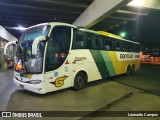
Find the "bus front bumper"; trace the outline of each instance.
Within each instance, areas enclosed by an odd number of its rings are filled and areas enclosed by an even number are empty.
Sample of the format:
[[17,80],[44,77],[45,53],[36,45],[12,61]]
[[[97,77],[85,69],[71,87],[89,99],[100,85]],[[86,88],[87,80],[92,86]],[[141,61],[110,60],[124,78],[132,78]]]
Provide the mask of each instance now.
[[36,93],[41,94],[45,94],[46,92],[45,88],[45,84],[46,83],[42,82],[38,84],[32,84],[26,83],[19,81],[14,78],[14,84],[22,89],[30,91]]

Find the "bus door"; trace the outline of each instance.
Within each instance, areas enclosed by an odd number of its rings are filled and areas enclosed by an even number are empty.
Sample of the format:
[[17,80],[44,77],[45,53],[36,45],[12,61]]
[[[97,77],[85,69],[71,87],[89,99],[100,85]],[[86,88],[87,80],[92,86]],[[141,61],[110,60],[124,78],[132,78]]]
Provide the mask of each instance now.
[[46,87],[46,91],[49,92],[55,90],[57,90],[69,87],[71,86],[71,78],[70,80],[72,73],[71,75],[72,68],[71,64],[68,61],[69,52],[71,35],[71,29],[70,27],[62,26],[56,26],[58,27],[54,27],[52,31],[49,39],[47,48],[46,52],[45,67],[45,75]]

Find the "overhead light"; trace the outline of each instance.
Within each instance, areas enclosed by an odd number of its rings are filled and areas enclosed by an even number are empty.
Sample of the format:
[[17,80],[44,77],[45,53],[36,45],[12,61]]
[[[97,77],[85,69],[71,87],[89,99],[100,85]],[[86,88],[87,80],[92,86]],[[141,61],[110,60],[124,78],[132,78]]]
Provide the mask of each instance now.
[[11,29],[20,30],[22,31],[28,29],[24,27],[23,26],[13,27],[6,27],[8,26],[4,27],[7,29]]
[[22,30],[22,31],[26,29],[26,28],[22,26],[19,26],[15,29],[21,30]]
[[125,38],[127,33],[125,32],[121,32],[120,35],[122,38]]
[[45,32],[47,27],[46,25],[43,29],[43,32]]
[[141,13],[137,12],[135,12],[124,10],[118,10],[115,12],[120,13],[126,14],[137,15],[142,15],[147,16],[148,15],[148,11],[142,13],[141,11]]
[[144,5],[145,1],[146,0],[134,0],[127,5],[132,6],[140,6],[140,7]]

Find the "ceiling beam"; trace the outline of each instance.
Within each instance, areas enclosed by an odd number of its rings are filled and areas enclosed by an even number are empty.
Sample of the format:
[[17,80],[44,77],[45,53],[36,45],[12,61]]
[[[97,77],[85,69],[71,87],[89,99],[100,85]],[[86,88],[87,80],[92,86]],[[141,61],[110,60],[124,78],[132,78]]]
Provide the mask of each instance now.
[[[40,2],[53,4],[66,6],[71,7],[75,7],[78,8],[76,7],[86,8],[89,6],[81,2],[75,3],[73,2],[75,1],[63,0],[26,0],[29,1],[35,1]],[[78,0],[76,0],[76,1],[77,1]],[[80,1],[81,0],[79,0],[79,1]]]
[[110,16],[106,17],[108,18],[117,19],[123,20],[127,20],[136,21],[136,18],[132,18],[128,17],[130,18],[124,17],[126,18],[122,17]]
[[134,15],[136,14],[132,15],[134,14],[128,14],[118,13],[116,12],[111,15],[111,16],[123,18],[135,19],[141,15]]
[[54,12],[52,11],[56,12],[67,13],[78,14],[82,13],[80,11],[76,11],[68,10],[70,11],[66,10],[58,9],[45,8],[34,6],[23,5],[10,3],[0,3],[1,6],[5,8],[8,7],[10,10],[12,7],[12,10],[20,9],[21,10],[28,10],[33,11],[37,10],[38,13],[39,10],[49,12]]
[[56,16],[52,17],[50,16],[44,17],[46,16],[24,16],[22,17],[18,15],[10,16],[2,14],[0,14],[0,19],[3,20],[10,20],[15,19],[29,21],[55,21],[64,19],[65,20],[69,20],[73,21],[77,18],[73,17],[75,18],[71,17],[59,16],[54,17]]
[[108,21],[107,19],[100,22],[95,25],[101,25],[112,24],[110,25],[117,23],[121,21],[117,20],[113,19],[115,20],[113,21],[108,18]]
[[62,19],[64,18],[54,21],[40,20],[26,20],[22,19],[24,20],[20,20],[12,19],[12,20],[0,18],[0,25],[4,26],[13,27],[18,27],[16,26],[21,25],[27,27],[37,24],[49,22],[61,22],[70,23],[71,24],[72,23],[70,19]]
[[123,10],[117,10],[116,13],[124,14],[137,15],[147,16],[149,13],[150,12],[135,12]]
[[132,0],[111,0],[113,1],[109,0],[94,0],[92,4],[73,22],[74,25],[79,26],[85,27],[88,28],[94,25],[99,22],[105,18],[110,15],[118,9],[119,9],[131,1]]
[[[17,27],[19,25],[17,23],[13,23],[2,21],[0,21],[1,24],[0,25],[4,27],[5,29],[5,27],[9,27],[12,26]],[[34,24],[32,23],[27,23],[22,26],[27,27],[28,27]]]
[[[106,24],[106,25],[96,25],[92,27],[97,27],[98,28],[99,27],[99,28],[107,28],[107,27],[109,28],[110,27],[113,26],[113,24],[111,25],[110,24]],[[114,24],[114,25],[116,25]]]
[[53,17],[51,18],[59,17],[63,17],[72,18],[76,19],[77,15],[74,15],[70,13],[61,14],[63,13],[56,14],[58,13],[53,11],[54,12],[41,12],[41,15],[39,15],[39,13],[34,11],[32,12],[23,11],[17,10],[11,10],[5,9],[7,10],[1,10],[0,12],[1,14],[0,15],[8,16],[8,15],[12,16],[16,16],[19,17],[17,16],[23,17],[21,16],[26,17],[24,16],[29,17],[36,17],[34,18],[40,17],[41,18],[42,17],[49,18]]
[[110,27],[114,25],[118,23],[114,23],[110,24],[112,23],[100,24],[99,23],[93,26],[94,27],[107,27],[105,26]]
[[107,28],[108,30],[109,26],[103,27],[95,26],[90,28],[91,30],[100,31],[106,31]]
[[124,11],[128,11],[136,13],[149,13],[151,9],[147,8],[137,7],[129,6],[125,6],[120,9],[120,10]]
[[23,23],[24,26],[28,25],[32,25],[36,24],[41,23],[41,22],[36,21],[38,22],[34,21],[29,21],[15,20],[0,20],[0,25],[5,26],[15,26],[22,25]]

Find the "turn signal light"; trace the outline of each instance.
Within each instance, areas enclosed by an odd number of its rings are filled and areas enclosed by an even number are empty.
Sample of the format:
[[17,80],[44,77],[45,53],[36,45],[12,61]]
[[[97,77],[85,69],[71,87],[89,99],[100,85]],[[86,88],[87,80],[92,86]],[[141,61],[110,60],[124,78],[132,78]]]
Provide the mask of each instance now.
[[22,70],[23,66],[22,68],[22,64],[16,64],[15,66],[16,70]]

